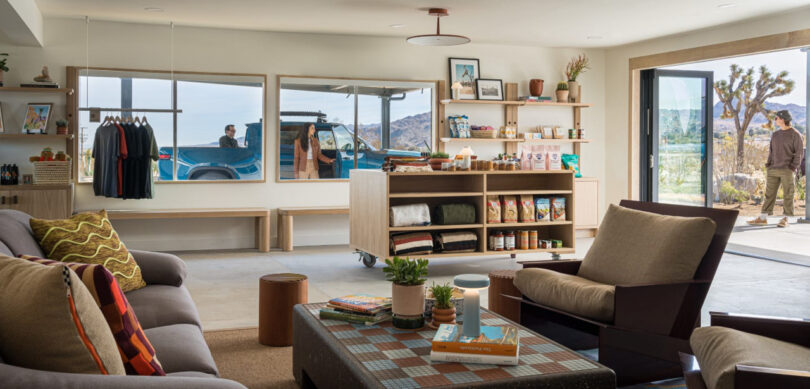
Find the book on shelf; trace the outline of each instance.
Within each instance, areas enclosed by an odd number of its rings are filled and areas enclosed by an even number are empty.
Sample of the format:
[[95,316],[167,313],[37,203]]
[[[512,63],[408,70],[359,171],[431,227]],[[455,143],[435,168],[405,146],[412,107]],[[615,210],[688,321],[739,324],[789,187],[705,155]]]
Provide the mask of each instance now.
[[375,315],[370,315],[356,314],[344,311],[340,311],[329,307],[325,307],[320,310],[319,315],[320,319],[345,321],[350,323],[361,324],[369,326],[378,324],[391,319],[391,314],[388,312],[382,312]]
[[551,97],[549,96],[523,96],[519,98],[522,101],[538,102],[543,101],[551,101]]
[[493,356],[499,356],[516,357],[519,353],[518,329],[513,326],[481,326],[481,335],[477,337],[467,337],[462,335],[461,326],[452,324],[441,324],[433,339],[431,348],[433,352],[457,354],[469,354]]
[[27,88],[51,88],[58,89],[59,87],[60,86],[56,83],[50,82],[35,82],[33,83],[22,83],[21,82],[20,87]]
[[450,362],[469,363],[482,364],[505,365],[518,365],[519,359],[518,355],[511,356],[497,355],[473,354],[460,353],[442,352],[438,352],[431,350],[430,355],[431,362]]
[[364,294],[354,294],[332,299],[328,301],[329,306],[337,307],[346,310],[368,314],[374,314],[391,309],[391,297],[381,297]]

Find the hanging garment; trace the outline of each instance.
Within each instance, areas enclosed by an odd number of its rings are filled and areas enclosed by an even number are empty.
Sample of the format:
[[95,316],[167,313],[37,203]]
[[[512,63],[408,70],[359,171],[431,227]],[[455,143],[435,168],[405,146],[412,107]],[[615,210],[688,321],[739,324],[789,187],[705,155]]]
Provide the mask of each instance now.
[[120,197],[123,195],[123,160],[127,158],[127,147],[124,130],[119,123],[115,123],[115,127],[117,128],[119,133],[120,147],[117,170],[118,174],[117,183],[117,196]]
[[118,128],[110,123],[103,124],[97,128],[94,140],[92,155],[94,159],[93,184],[94,194],[97,196],[118,197],[118,167],[121,145],[120,137]]
[[153,166],[153,162],[157,162],[159,159],[159,149],[157,145],[153,130],[150,124],[148,123],[142,126],[145,132],[146,143],[149,151],[147,158],[144,158],[143,167],[143,172],[145,175],[141,181],[144,186],[144,198],[149,198],[150,200],[153,196],[153,178],[154,176],[152,172]]

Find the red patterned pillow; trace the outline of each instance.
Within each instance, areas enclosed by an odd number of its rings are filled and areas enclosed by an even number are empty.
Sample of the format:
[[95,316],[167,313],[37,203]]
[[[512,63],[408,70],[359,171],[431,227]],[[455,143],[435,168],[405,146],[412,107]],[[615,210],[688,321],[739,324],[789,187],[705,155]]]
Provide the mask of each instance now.
[[146,337],[132,309],[114,277],[104,266],[97,264],[67,263],[23,255],[22,258],[45,265],[58,266],[67,266],[76,273],[91,293],[102,312],[113,334],[123,361],[127,375],[153,375],[164,376],[165,372],[155,355],[154,349]]

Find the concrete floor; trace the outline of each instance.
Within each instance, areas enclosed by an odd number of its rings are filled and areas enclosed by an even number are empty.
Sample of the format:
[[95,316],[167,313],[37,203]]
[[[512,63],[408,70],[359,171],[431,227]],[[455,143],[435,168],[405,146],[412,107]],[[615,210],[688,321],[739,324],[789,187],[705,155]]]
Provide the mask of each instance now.
[[[357,261],[357,255],[351,252],[347,246],[318,246],[314,247],[298,247],[292,252],[257,253],[253,250],[178,253],[186,262],[188,269],[187,285],[199,310],[205,330],[249,327],[258,326],[258,278],[267,273],[290,272],[306,274],[309,278],[309,302],[325,301],[333,297],[353,293],[367,293],[390,296],[390,283],[384,280],[381,262],[373,268],[367,268]],[[725,311],[754,314],[810,318],[810,267],[768,261],[726,254],[721,263],[704,307],[703,322],[708,325],[708,311]],[[526,255],[513,259],[506,257],[443,258],[430,261],[428,284],[450,282],[455,275],[465,273],[487,274],[490,270],[520,268],[518,261],[539,259],[537,256]],[[592,238],[577,239],[577,257],[581,258],[590,246]],[[486,307],[487,295],[485,290],[480,299]]]

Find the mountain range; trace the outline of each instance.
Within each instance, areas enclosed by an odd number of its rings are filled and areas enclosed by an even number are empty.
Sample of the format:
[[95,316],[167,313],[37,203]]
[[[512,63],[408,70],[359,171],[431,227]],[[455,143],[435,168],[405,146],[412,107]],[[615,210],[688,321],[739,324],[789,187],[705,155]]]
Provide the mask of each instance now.
[[[391,122],[390,126],[391,136],[391,148],[417,150],[421,147],[425,147],[425,142],[430,145],[431,133],[431,126],[432,116],[430,111],[424,113],[408,116]],[[373,146],[377,148],[381,148],[381,123],[360,125],[359,135]]]

